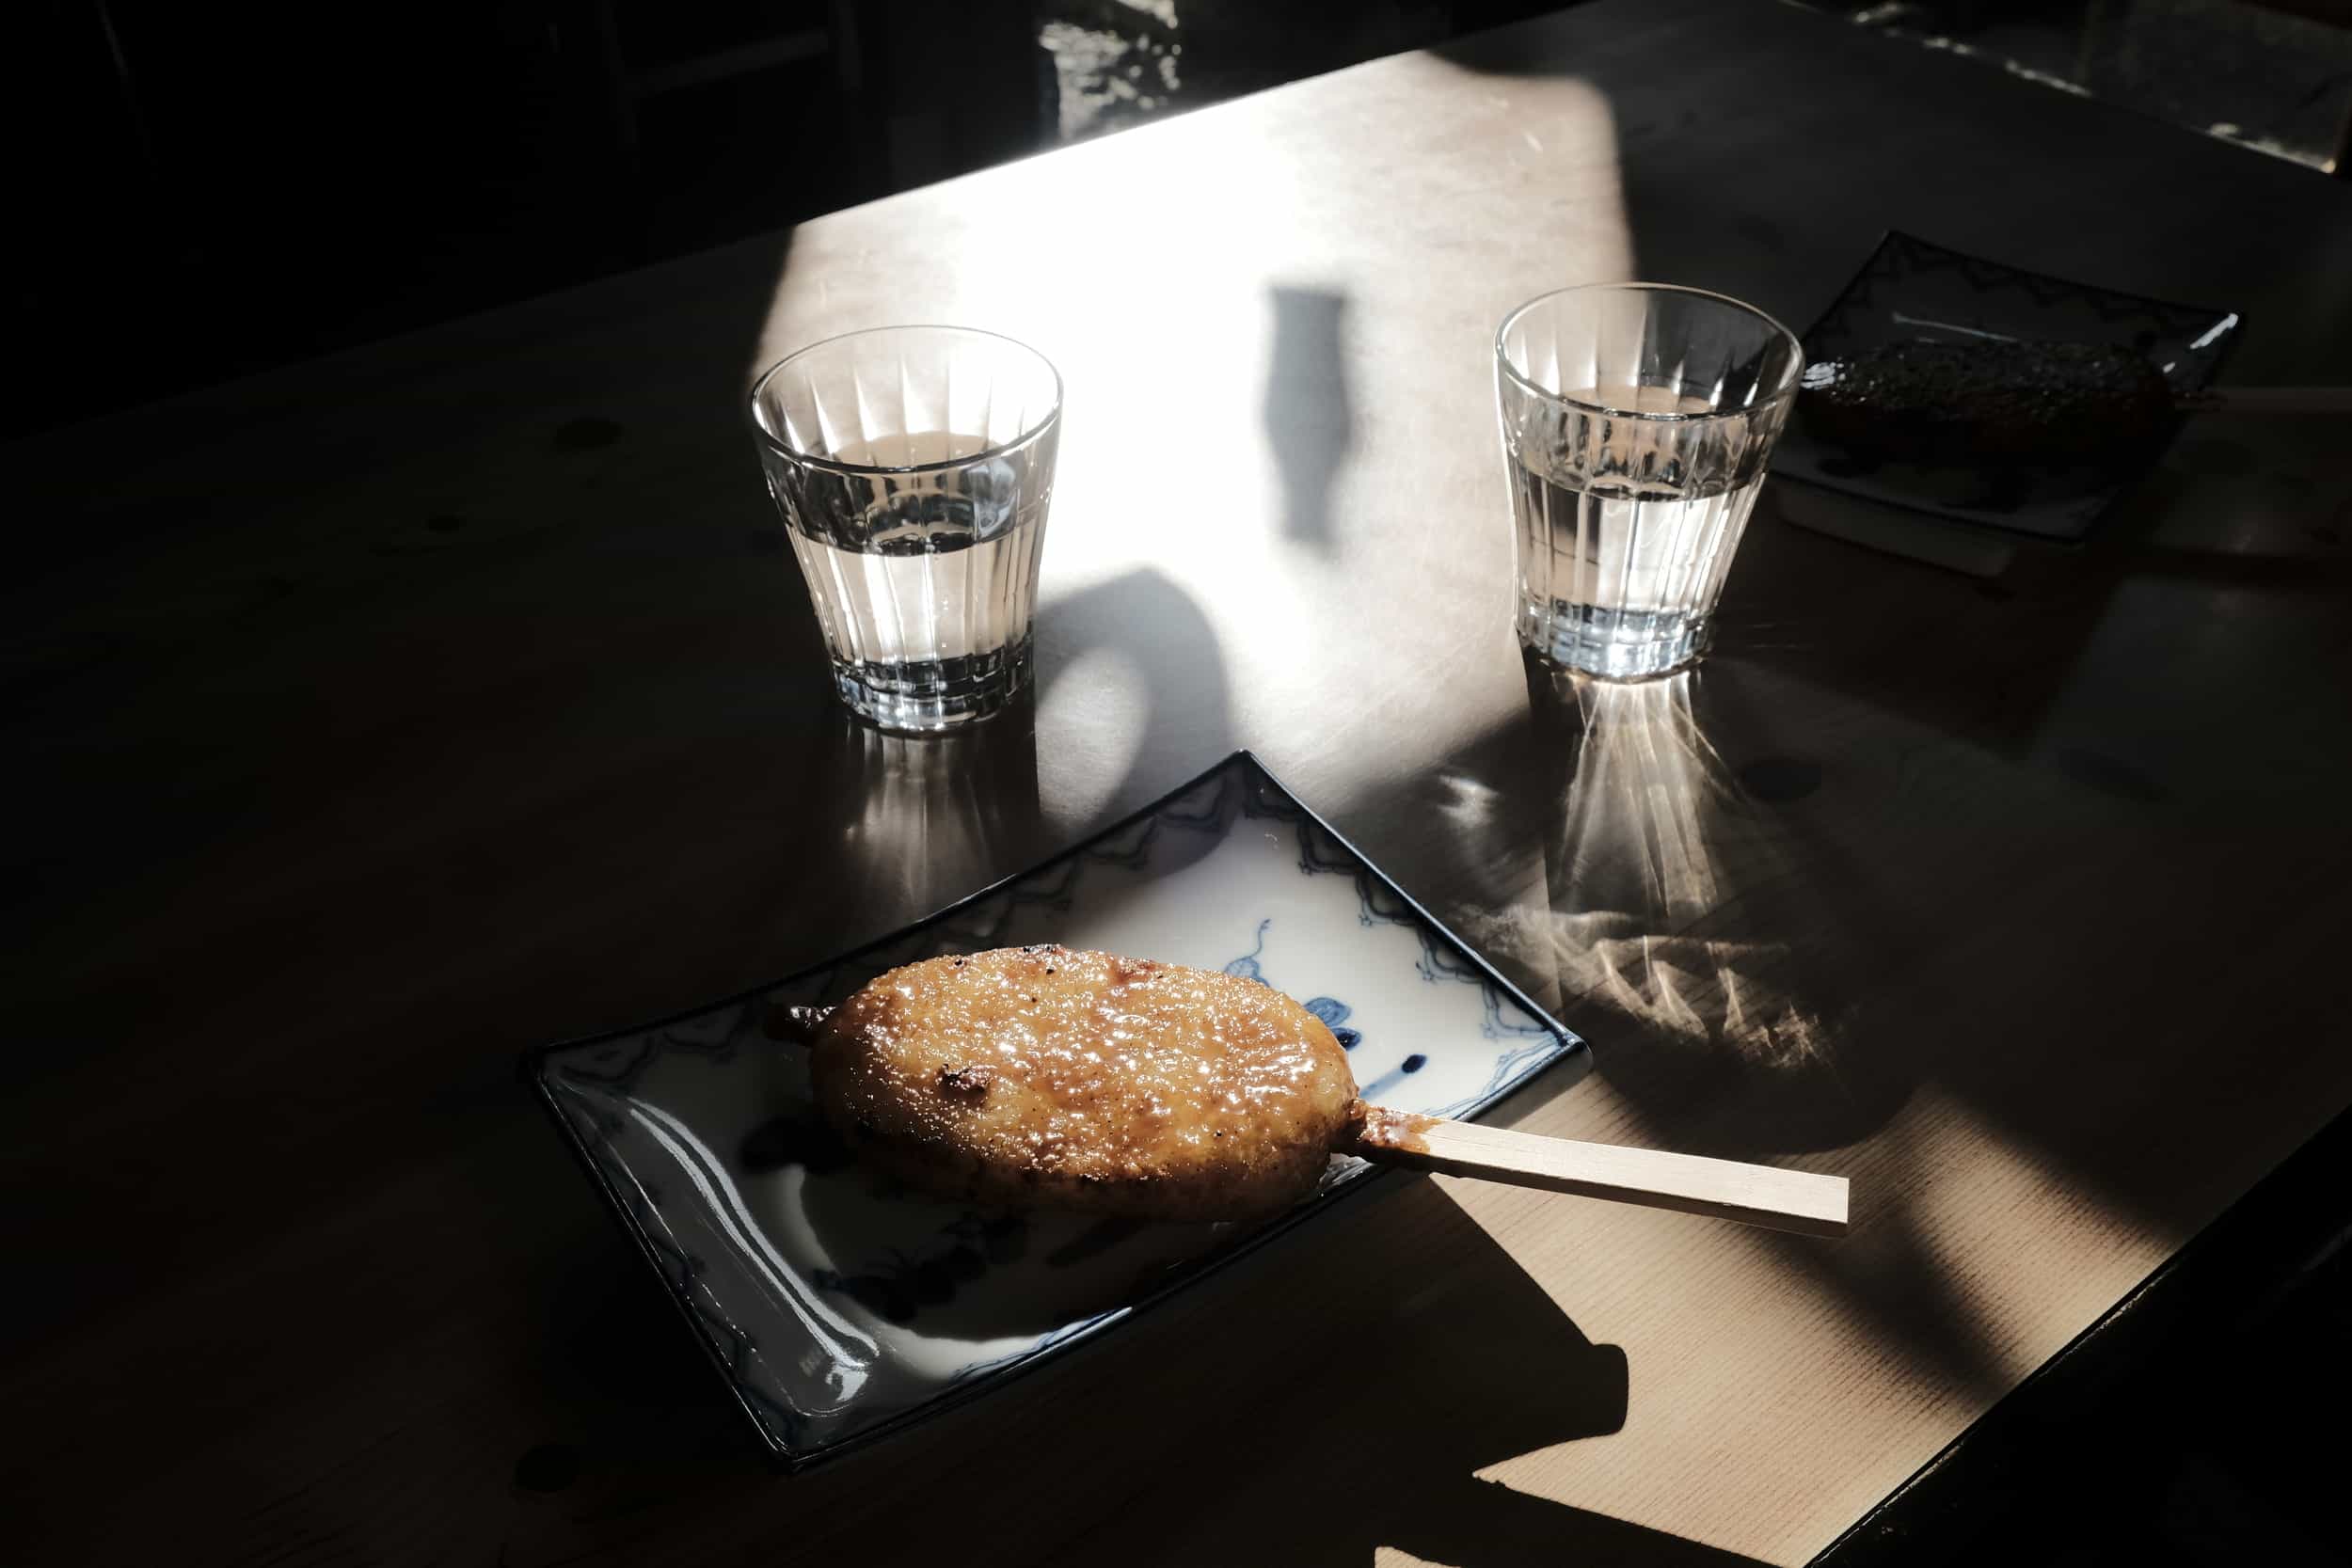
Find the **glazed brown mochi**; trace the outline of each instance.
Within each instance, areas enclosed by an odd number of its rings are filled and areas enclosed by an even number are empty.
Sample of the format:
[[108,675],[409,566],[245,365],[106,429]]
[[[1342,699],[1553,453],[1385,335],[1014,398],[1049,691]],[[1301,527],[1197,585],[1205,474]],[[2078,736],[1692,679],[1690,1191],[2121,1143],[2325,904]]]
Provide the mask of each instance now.
[[989,1204],[1061,1208],[1168,1220],[1232,1219],[1270,1214],[1313,1191],[1333,1148],[1350,1141],[1355,1087],[1345,1054],[1325,1024],[1287,996],[1259,982],[1213,972],[1048,944],[928,959],[882,974],[814,1026],[811,1078],[822,1113],[865,1161],[933,1196]]

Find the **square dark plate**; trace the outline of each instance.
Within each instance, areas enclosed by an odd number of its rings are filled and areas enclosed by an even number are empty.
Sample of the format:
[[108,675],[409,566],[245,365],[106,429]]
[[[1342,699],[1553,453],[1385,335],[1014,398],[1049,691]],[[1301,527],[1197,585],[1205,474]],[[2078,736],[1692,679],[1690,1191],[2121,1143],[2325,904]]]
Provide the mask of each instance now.
[[825,1133],[809,1098],[802,1049],[773,1040],[762,1026],[771,1005],[834,1002],[886,969],[935,955],[1053,940],[1248,975],[1289,991],[1335,1030],[1366,1096],[1405,1111],[1475,1117],[1546,1067],[1586,1058],[1583,1043],[1511,986],[1243,752],[1070,851],[886,937],[780,982],[645,1027],[534,1052],[524,1064],[533,1087],[630,1239],[662,1281],[772,1456],[795,1468],[987,1391],[1304,1221],[1375,1174],[1362,1161],[1335,1159],[1318,1193],[1264,1225],[1152,1225],[1073,1215],[990,1213],[906,1195],[850,1162]]
[[[2062,279],[1959,252],[1899,231],[1891,231],[1803,339],[1807,363],[1839,358],[1874,346],[1909,341],[1966,341],[1987,338],[2109,344],[2137,351],[2163,372],[2177,397],[2200,391],[2215,378],[2243,328],[2235,311],[2164,301]],[[2135,466],[2084,465],[2003,469],[1870,461],[1817,441],[1806,428],[1802,401],[1773,453],[1772,467],[1782,477],[1926,517],[2066,544],[2083,539],[2116,498],[2157,460],[2153,450]],[[1784,497],[1784,512],[1802,521],[1804,497]]]

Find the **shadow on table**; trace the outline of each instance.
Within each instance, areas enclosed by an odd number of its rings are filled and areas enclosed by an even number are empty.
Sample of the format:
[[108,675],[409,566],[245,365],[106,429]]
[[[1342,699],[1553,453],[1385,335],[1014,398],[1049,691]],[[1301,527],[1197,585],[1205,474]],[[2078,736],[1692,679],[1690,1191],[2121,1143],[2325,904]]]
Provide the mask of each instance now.
[[[1710,1565],[1748,1560],[1480,1478],[1481,1471],[1563,1443],[1607,1436],[1623,1429],[1633,1386],[1623,1350],[1593,1342],[1534,1279],[1435,1183],[1420,1178],[1392,1181],[1317,1228],[1277,1243],[1243,1285],[1248,1300],[1204,1303],[1203,1313],[1249,1336],[1257,1348],[1230,1359],[1201,1355],[1181,1325],[1136,1331],[1123,1362],[1093,1387],[1102,1405],[1122,1413],[1101,1424],[1104,1440],[1152,1433],[1152,1403],[1130,1406],[1119,1397],[1132,1371],[1172,1353],[1181,1363],[1152,1375],[1182,1380],[1193,1409],[1209,1414],[1216,1444],[1214,1542],[1173,1537],[1165,1547],[1169,1560],[1282,1562],[1301,1568],[1369,1568],[1384,1545],[1461,1568],[1527,1568],[1564,1561]],[[1151,1479],[1128,1516],[1164,1520],[1194,1514],[1203,1476],[1182,1466]],[[1284,1381],[1279,1431],[1249,1420],[1269,1374]]]
[[[1560,677],[1529,658],[1527,712],[1446,765],[1427,795],[1389,808],[1406,817],[1439,816],[1475,890],[1440,898],[1462,934],[1593,1041],[1595,1070],[1666,1147],[1725,1158],[1765,1159],[1845,1147],[1882,1131],[1930,1070],[1908,1029],[1899,1037],[1871,1014],[1873,971],[1900,954],[1915,922],[1878,904],[1867,879],[1843,879],[1787,814],[1823,782],[1818,761],[1777,754],[1736,729],[1737,675],[1725,668],[1625,686]],[[1907,1149],[1889,1148],[1883,1168],[1856,1192],[1856,1232],[1837,1244],[1773,1237],[1787,1262],[1850,1304],[1925,1375],[1993,1392],[2000,1386],[1996,1354],[1932,1253],[1912,1205]],[[1567,1085],[1535,1084],[1502,1113],[1518,1119]],[[1408,865],[1407,886],[1429,885]]]
[[[1279,1562],[1301,1568],[1369,1568],[1383,1545],[1462,1568],[1513,1568],[1578,1560],[1671,1565],[1746,1560],[1478,1478],[1481,1471],[1560,1444],[1610,1435],[1624,1427],[1632,1386],[1623,1350],[1593,1342],[1525,1271],[1431,1180],[1393,1180],[1311,1227],[1286,1237],[1184,1306],[1130,1326],[1091,1366],[1082,1357],[1049,1384],[1041,1416],[1062,1420],[1083,1408],[1092,1441],[1160,1456],[1124,1481],[1136,1487],[1121,1514],[1153,1522],[1154,1550],[1141,1554],[1089,1541],[1069,1555],[1182,1560]],[[1279,1383],[1279,1424],[1252,1419],[1272,1381]],[[1221,1352],[1201,1330],[1247,1335],[1247,1345]],[[1199,1463],[1166,1463],[1168,1453],[1199,1455]],[[1214,1489],[1218,1506],[1203,1510],[1201,1488]]]
[[[2265,813],[2336,747],[2315,697],[2265,685],[2251,651],[2293,641],[2216,639],[2195,686],[2167,686],[2185,666],[2160,598],[2121,592],[2178,555],[2151,548],[2146,498],[2088,549],[2000,583],[1978,583],[1785,528],[1751,531],[1718,620],[1719,649],[1696,673],[1642,686],[1578,685],[1530,666],[1527,709],[1419,780],[1351,815],[1350,831],[1469,938],[1595,1042],[1595,1069],[1635,1121],[1625,1135],[1699,1153],[1762,1160],[1873,1142],[1851,1236],[1835,1246],[1781,1239],[1771,1243],[1791,1272],[1840,1304],[1923,1380],[1995,1395],[2013,1380],[1963,1277],[1937,1255],[1938,1140],[2056,1173],[2088,1203],[2162,1231],[2193,1228],[2210,1213],[2172,1152],[2124,1133],[2147,1107],[2197,1091],[2247,996],[2210,982],[2225,953],[2273,966],[2325,941],[2248,901],[2249,886],[2293,887]],[[2217,558],[2163,576],[2262,595],[2212,601],[2217,610],[2299,630],[2315,655],[2337,648],[2309,591]],[[1921,1093],[1936,1104],[1889,1136],[1887,1127]]]
[[[1545,1449],[1621,1430],[1631,1388],[1624,1352],[1593,1342],[1485,1231],[1427,1179],[1401,1178],[1039,1372],[861,1453],[788,1481],[768,1482],[747,1463],[752,1440],[656,1290],[628,1287],[634,1267],[617,1242],[592,1265],[583,1256],[543,1297],[547,1403],[580,1422],[563,1440],[516,1456],[521,1485],[566,1492],[560,1513],[520,1513],[505,1545],[513,1561],[632,1538],[631,1499],[663,1497],[713,1536],[757,1535],[781,1503],[823,1513],[828,1496],[870,1493],[889,1474],[953,1470],[952,1506],[904,1510],[870,1547],[876,1561],[970,1559],[975,1517],[961,1500],[1036,1497],[1042,1472],[1063,1489],[1118,1492],[1121,1538],[1068,1540],[1069,1514],[1051,1507],[991,1511],[989,1560],[1171,1560],[1279,1562],[1300,1568],[1371,1568],[1381,1546],[1462,1568],[1534,1568],[1562,1561],[1713,1568],[1751,1560],[1479,1479],[1479,1472]],[[1271,1384],[1279,1386],[1280,1422],[1256,1418]]]
[[1284,500],[1283,530],[1286,535],[1327,554],[1335,553],[1333,485],[1355,437],[1345,353],[1346,298],[1335,291],[1279,286],[1270,292],[1274,328],[1263,412],[1268,443],[1279,466]]
[[[1734,726],[1705,699],[1726,685],[1685,673],[1657,682],[1617,687],[1566,677],[1526,659],[1532,730],[1537,746],[1566,776],[1557,786],[1564,809],[1547,813],[1545,954],[1527,955],[1549,969],[1579,1011],[1597,1006],[1642,1027],[1622,1050],[1596,1045],[1596,1069],[1654,1125],[1714,1155],[1754,1159],[1845,1146],[1880,1132],[1911,1097],[1923,1068],[1911,1041],[1893,1037],[1869,1012],[1867,968],[1880,950],[1855,930],[1855,905],[1820,896],[1817,848],[1802,840],[1773,809],[1807,798],[1821,783],[1818,763],[1741,750],[1753,759],[1737,768],[1708,737]],[[2002,1386],[1996,1356],[1982,1329],[1934,1258],[1913,1205],[1912,1154],[1890,1147],[1885,1171],[1857,1196],[1857,1232],[1836,1246],[1773,1237],[1786,1260],[1863,1311],[1885,1339],[1936,1372],[1990,1394]],[[1864,925],[1875,936],[1900,929],[1894,911],[1878,910]]]
[[[1603,1514],[1558,1504],[1469,1476],[1419,1494],[1408,1512],[1412,1522],[1385,1532],[1381,1544],[1395,1544],[1431,1561],[1469,1568],[1544,1568],[1572,1560],[1625,1565],[1629,1568],[1729,1568],[1760,1560]],[[1304,1554],[1291,1560],[1340,1568],[1372,1561],[1372,1556],[1334,1553],[1325,1559]]]
[[[1062,847],[1089,834],[1122,813],[1137,808],[1226,754],[1235,747],[1231,680],[1215,626],[1185,586],[1153,566],[1139,566],[1050,599],[1039,611],[1037,656],[1045,809]],[[1091,519],[1063,519],[1079,527]]]
[[1645,683],[1614,686],[1558,676],[1529,657],[1527,722],[1491,740],[1469,773],[1527,782],[1515,803],[1534,821],[1488,823],[1486,831],[1543,844],[1543,900],[1468,918],[1481,943],[1540,979],[1565,1008],[1599,1007],[1640,1025],[1637,1073],[1634,1043],[1596,1045],[1596,1067],[1663,1106],[1737,1101],[1743,1115],[1713,1132],[1714,1152],[1741,1158],[1845,1145],[1880,1128],[1911,1092],[1907,1062],[1861,1050],[1842,915],[1805,887],[1804,849],[1771,810],[1771,800],[1800,799],[1820,785],[1820,767],[1800,758],[1763,758],[1737,770],[1708,738],[1706,690],[1690,672]]

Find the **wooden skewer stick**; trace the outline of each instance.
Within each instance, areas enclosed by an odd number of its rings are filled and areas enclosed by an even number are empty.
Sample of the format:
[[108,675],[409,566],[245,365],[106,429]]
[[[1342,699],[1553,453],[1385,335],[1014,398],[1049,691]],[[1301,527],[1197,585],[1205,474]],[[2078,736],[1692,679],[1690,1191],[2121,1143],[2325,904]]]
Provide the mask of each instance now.
[[1848,1228],[1849,1183],[1843,1178],[1703,1157],[1562,1139],[1389,1110],[1359,1101],[1356,1141],[1342,1150],[1375,1162],[1716,1217],[1809,1235],[1842,1236]]

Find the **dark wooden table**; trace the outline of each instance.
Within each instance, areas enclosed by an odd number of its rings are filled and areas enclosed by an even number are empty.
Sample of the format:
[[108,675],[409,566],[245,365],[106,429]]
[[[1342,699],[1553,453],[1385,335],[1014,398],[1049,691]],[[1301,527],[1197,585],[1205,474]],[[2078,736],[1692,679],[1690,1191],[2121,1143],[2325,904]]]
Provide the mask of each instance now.
[[[830,217],[797,230],[43,438],[8,451],[9,683],[19,748],[13,1080],[8,1099],[11,1535],[41,1560],[795,1562],[1804,1560],[1897,1484],[2352,1099],[2336,970],[2352,914],[2345,805],[2352,463],[2324,420],[2198,420],[2096,544],[1978,582],[1757,519],[1729,586],[1721,649],[1697,677],[1585,697],[1529,679],[1513,642],[1487,341],[1508,305],[1561,282],[1635,275],[1724,289],[1802,323],[1890,225],[2036,268],[2246,311],[2240,381],[2339,381],[2352,332],[2352,190],[2308,171],[1771,5],[1612,0],[1459,49],[1385,61]],[[513,1076],[516,1053],[757,984],[1020,866],[1245,744],[1596,1044],[1597,1073],[1513,1102],[1525,1127],[1834,1169],[1854,1180],[1859,1229],[1837,1244],[1445,1180],[1397,1180],[1052,1370],[832,1468],[779,1481]],[[818,334],[896,319],[969,320],[1037,342],[1070,384],[1033,710],[946,745],[862,733],[829,705],[813,626],[736,413],[750,367]]]

